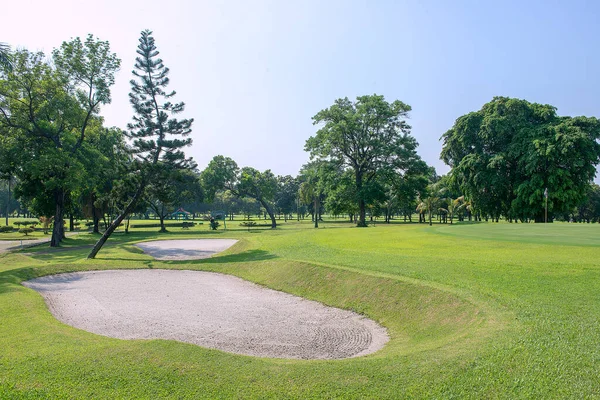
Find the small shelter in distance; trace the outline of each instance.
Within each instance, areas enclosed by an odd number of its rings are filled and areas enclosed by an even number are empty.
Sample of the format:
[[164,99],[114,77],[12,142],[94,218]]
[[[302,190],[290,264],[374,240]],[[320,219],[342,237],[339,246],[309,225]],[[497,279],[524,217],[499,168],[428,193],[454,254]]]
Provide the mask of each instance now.
[[180,208],[171,214],[171,218],[177,220],[184,219],[186,220],[190,218],[191,214],[191,213],[184,210],[183,208]]

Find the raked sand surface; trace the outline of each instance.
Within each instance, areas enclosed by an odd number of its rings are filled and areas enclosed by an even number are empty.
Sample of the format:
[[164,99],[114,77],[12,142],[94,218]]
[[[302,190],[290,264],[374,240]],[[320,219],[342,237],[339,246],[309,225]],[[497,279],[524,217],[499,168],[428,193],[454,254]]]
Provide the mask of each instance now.
[[337,359],[365,355],[381,349],[388,340],[386,330],[371,320],[349,311],[325,306],[319,303],[281,292],[265,288],[233,276],[201,271],[148,269],[150,270],[117,270],[70,273],[43,277],[22,283],[42,294],[53,315],[65,324],[97,334],[122,339],[169,339],[234,353],[263,357],[307,359]]

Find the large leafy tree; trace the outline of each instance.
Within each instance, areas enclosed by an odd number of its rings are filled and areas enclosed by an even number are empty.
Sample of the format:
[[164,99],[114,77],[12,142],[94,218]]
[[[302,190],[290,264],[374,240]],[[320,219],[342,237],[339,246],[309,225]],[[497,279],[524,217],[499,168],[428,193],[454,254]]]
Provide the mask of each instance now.
[[305,149],[310,152],[312,159],[336,161],[353,170],[353,180],[359,217],[357,226],[366,226],[366,206],[370,200],[375,198],[381,187],[376,184],[376,175],[382,171],[399,171],[408,168],[410,164],[420,159],[416,153],[417,142],[410,134],[410,126],[406,123],[411,106],[397,100],[389,104],[382,95],[359,96],[354,103],[347,98],[337,100],[330,108],[322,110],[313,117],[314,124],[321,126],[315,135],[307,140]]
[[216,192],[220,190],[227,190],[234,195],[238,197],[249,197],[258,201],[268,214],[271,220],[271,227],[274,229],[277,225],[273,209],[273,203],[278,186],[277,177],[269,170],[262,172],[250,167],[239,168],[235,162],[230,158],[219,155],[214,157],[206,168],[202,173],[201,177],[208,199],[213,199]]
[[[98,118],[100,105],[110,103],[110,87],[114,81],[114,76],[121,62],[110,50],[109,43],[94,38],[90,34],[84,43],[78,38],[62,44],[60,48],[54,50],[52,63],[48,61],[43,53],[31,53],[26,50],[14,52],[12,68],[4,68],[3,77],[0,81],[0,124],[14,134],[22,148],[22,162],[20,166],[20,182],[29,187],[28,192],[31,198],[40,197],[45,199],[36,203],[47,203],[48,198],[52,199],[54,219],[54,226],[50,246],[56,247],[64,237],[63,223],[66,204],[70,191],[79,186],[83,176],[80,150],[84,143],[88,128],[94,119]],[[37,188],[37,193],[30,189]]]
[[192,140],[188,136],[194,119],[178,119],[173,116],[184,111],[184,102],[174,103],[170,99],[177,93],[166,91],[169,81],[169,70],[158,56],[159,54],[151,31],[144,29],[139,40],[135,68],[132,72],[134,77],[131,82],[130,102],[134,110],[133,122],[128,125],[127,135],[132,140],[131,151],[136,158],[131,172],[136,178],[136,189],[127,205],[107,229],[87,257],[94,258],[106,241],[123,220],[133,211],[142,197],[147,186],[152,179],[160,179],[161,171],[165,169],[179,169],[194,168],[195,164],[191,158],[186,158],[182,148],[191,145]]
[[555,107],[504,97],[496,97],[480,110],[458,118],[453,127],[441,137],[444,142],[441,157],[452,169],[451,176],[471,203],[484,214],[496,219],[501,215],[513,218],[544,220],[544,194],[547,188],[549,213],[564,212],[573,208],[580,202],[596,172],[595,166],[600,162],[600,122],[597,118],[577,117],[558,117]]

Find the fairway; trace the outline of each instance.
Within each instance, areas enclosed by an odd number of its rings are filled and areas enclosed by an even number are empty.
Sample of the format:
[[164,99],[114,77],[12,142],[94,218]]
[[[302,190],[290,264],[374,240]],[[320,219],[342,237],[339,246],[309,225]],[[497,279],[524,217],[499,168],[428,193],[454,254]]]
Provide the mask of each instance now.
[[[281,223],[280,229],[210,231],[205,227],[159,234],[153,228],[132,230],[129,235],[115,235],[95,260],[84,259],[95,237],[85,233],[66,240],[62,249],[55,251],[42,247],[0,255],[0,398],[408,398],[592,398],[600,396],[597,378],[600,374],[600,254],[598,225],[481,223],[457,225],[381,224],[363,229],[341,222],[326,222],[314,230],[309,221]],[[262,286],[361,314],[386,327],[390,340],[382,349],[370,355],[342,360],[289,360],[238,355],[172,340],[121,340],[97,335],[65,325],[52,317],[40,294],[21,285],[23,281],[56,273],[116,269],[164,269],[212,271],[236,276]],[[238,239],[232,248],[205,260],[155,260],[134,245],[140,241],[173,239]]]

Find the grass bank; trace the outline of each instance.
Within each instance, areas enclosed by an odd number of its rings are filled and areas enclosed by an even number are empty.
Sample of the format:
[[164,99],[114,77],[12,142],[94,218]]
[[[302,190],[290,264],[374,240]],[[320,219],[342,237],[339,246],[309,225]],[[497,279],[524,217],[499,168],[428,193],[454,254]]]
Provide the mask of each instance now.
[[[481,224],[431,227],[411,224],[358,229],[344,223],[325,223],[316,231],[307,223],[288,223],[278,230],[211,232],[207,230],[178,231],[160,235],[149,229],[116,235],[95,261],[84,259],[95,236],[84,234],[68,239],[62,250],[35,249],[0,256],[0,397],[105,398],[238,398],[400,398],[404,397],[519,398],[576,398],[600,396],[597,379],[600,369],[599,249],[589,237],[600,233],[598,227],[575,229],[564,223],[544,228],[559,241],[522,230],[516,236],[510,224]],[[126,341],[97,336],[56,322],[38,294],[19,285],[22,280],[59,272],[115,268],[170,268],[207,270],[232,274],[266,286],[364,314],[386,326],[392,339],[383,350],[367,357],[333,361],[274,360],[235,355],[181,343],[160,340]],[[241,240],[236,246],[212,259],[182,262],[153,260],[131,245],[139,240],[232,236]]]

